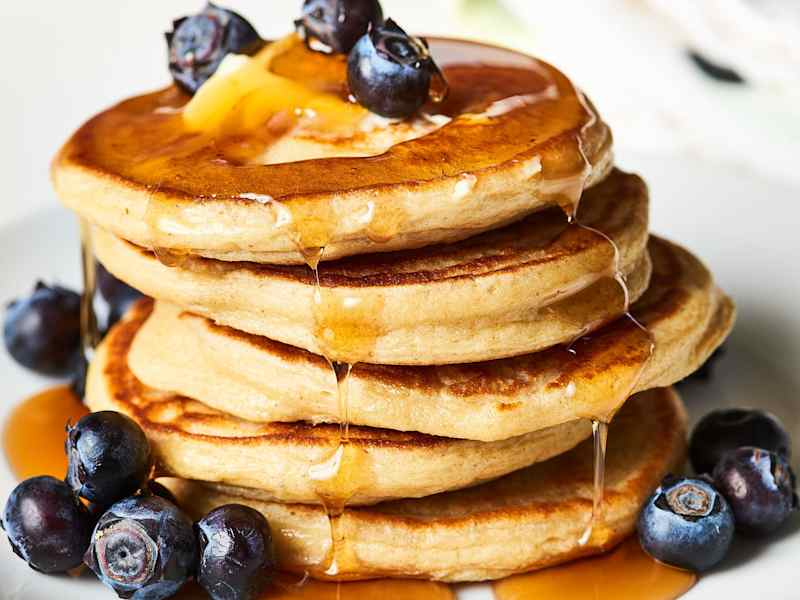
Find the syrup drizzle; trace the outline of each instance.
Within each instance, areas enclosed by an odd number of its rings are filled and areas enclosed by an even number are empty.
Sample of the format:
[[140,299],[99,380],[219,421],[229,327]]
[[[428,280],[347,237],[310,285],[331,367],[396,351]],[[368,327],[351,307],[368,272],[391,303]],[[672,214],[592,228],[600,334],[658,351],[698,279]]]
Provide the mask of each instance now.
[[85,360],[90,361],[97,346],[101,339],[96,312],[94,306],[94,302],[96,294],[96,261],[93,249],[90,224],[84,219],[80,219],[79,225],[80,229],[81,263],[83,288],[81,297],[80,310],[81,342]]
[[[600,237],[609,244],[613,252],[607,275],[617,282],[623,296],[623,314],[646,334],[648,350],[632,381],[621,387],[619,400],[613,403],[618,408],[634,390],[655,348],[652,334],[630,314],[630,293],[625,276],[621,268],[621,255],[619,247],[611,237],[598,229],[580,223],[577,218],[581,198],[594,169],[587,156],[583,141],[585,132],[596,125],[598,119],[580,90],[575,89],[575,93],[583,108],[586,119],[578,134],[571,140],[568,151],[556,161],[549,157],[543,157],[541,174],[544,193],[563,210],[567,218],[568,225],[580,227]],[[595,537],[601,545],[603,541],[599,533],[603,531],[602,525],[605,476],[605,460],[609,423],[614,414],[592,415],[593,463],[593,473],[592,512],[587,526],[578,540],[578,546],[585,546]],[[567,349],[571,355],[577,356],[576,342],[590,331],[596,328],[598,323],[587,324],[584,330]],[[568,383],[565,388],[565,396],[572,399],[576,392],[575,383]]]
[[602,515],[602,507],[604,492],[606,455],[608,431],[608,424],[594,418],[592,422],[593,456],[593,500],[591,517],[587,526],[578,542],[579,546],[585,546],[591,538],[596,527],[601,523]]
[[693,573],[672,568],[656,562],[642,551],[635,536],[624,542],[618,548],[607,554],[526,574],[514,576],[493,583],[493,589],[496,600],[549,600],[556,597],[562,600],[674,600],[689,591],[697,581],[697,576]]

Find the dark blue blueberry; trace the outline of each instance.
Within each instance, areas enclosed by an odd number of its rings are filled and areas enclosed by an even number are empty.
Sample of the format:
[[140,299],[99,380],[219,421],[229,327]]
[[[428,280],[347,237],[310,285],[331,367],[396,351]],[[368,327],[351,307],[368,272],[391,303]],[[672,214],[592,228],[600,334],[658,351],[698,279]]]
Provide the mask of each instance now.
[[67,482],[77,494],[92,502],[106,507],[137,492],[147,483],[151,470],[151,456],[149,443],[144,433],[137,423],[123,414],[111,411],[90,413],[68,430],[66,449],[68,457],[68,469]]
[[771,414],[760,410],[736,409],[720,409],[710,413],[700,420],[692,433],[690,441],[689,453],[692,464],[697,473],[711,473],[724,454],[739,447],[754,446],[778,453],[789,459],[791,450],[791,440],[785,429],[777,418]]
[[642,548],[655,559],[666,564],[693,571],[706,571],[721,561],[727,553],[734,535],[734,518],[730,507],[724,497],[707,480],[699,479],[679,478],[668,476],[648,500],[640,513],[637,525],[638,535]]
[[21,365],[41,374],[53,376],[67,376],[76,366],[81,356],[80,295],[70,290],[57,286],[50,286],[38,282],[31,296],[25,299],[13,301],[8,307],[4,324],[4,341],[10,355]]
[[433,60],[423,39],[410,36],[390,19],[383,24],[375,27],[358,41],[350,53],[348,60],[348,82],[350,90],[358,102],[374,113],[391,118],[405,118],[415,113],[431,96],[432,80],[437,84],[437,99],[441,99],[445,94],[446,85],[440,71]]
[[260,593],[270,582],[275,574],[276,564],[270,527],[266,519],[257,511],[244,505],[232,504],[214,509],[197,524],[200,554],[200,560],[197,575],[198,583],[204,588],[213,600],[250,600],[259,597]]
[[176,20],[173,25],[173,31],[166,34],[169,50],[169,69],[177,85],[192,95],[215,73],[225,56],[231,53],[252,55],[263,47],[264,42],[250,23],[237,13],[209,3],[203,11],[196,15]]
[[169,501],[170,502],[177,505],[177,500],[174,494],[170,490],[160,483],[154,480],[150,480],[142,491],[143,493],[158,496]]
[[136,600],[160,600],[174,595],[193,574],[197,559],[197,545],[191,520],[172,503],[158,496],[148,495],[128,498],[113,505],[99,520],[92,535],[91,544],[83,560],[104,584],[111,588],[121,597]]
[[335,53],[349,53],[358,40],[373,26],[381,24],[383,20],[382,9],[379,0],[304,0],[302,18],[295,23],[308,44],[315,39]]
[[31,568],[44,573],[62,573],[78,567],[89,544],[94,521],[89,511],[74,495],[68,485],[52,477],[43,476],[29,479],[19,484],[12,492],[6,503],[2,524],[14,552],[29,564]]
[[106,330],[110,329],[113,325],[117,323],[137,300],[143,297],[142,293],[118,279],[113,275],[101,264],[97,262],[96,275],[97,287],[102,297],[107,303],[109,308],[108,317],[106,321]]
[[86,383],[86,379],[88,368],[88,363],[85,356],[81,353],[71,378],[70,379],[70,388],[77,398],[83,401],[85,397]]
[[734,513],[737,530],[744,534],[752,536],[763,536],[774,532],[781,527],[797,506],[797,498],[795,494],[795,478],[789,463],[783,456],[763,449],[751,447],[743,447],[725,454],[714,470],[714,479],[718,488],[726,497]]

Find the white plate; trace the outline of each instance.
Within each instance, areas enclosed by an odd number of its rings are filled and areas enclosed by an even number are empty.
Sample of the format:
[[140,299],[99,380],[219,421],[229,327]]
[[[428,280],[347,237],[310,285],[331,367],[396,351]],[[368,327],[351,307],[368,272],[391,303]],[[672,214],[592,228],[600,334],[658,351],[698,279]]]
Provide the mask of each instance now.
[[[771,182],[739,169],[692,160],[657,157],[630,157],[622,163],[645,174],[653,191],[653,230],[683,243],[701,255],[739,305],[739,322],[711,383],[686,386],[682,391],[694,418],[716,406],[758,406],[767,408],[784,419],[800,448],[800,314],[797,310],[800,294],[798,224],[800,190]],[[77,288],[79,271],[76,225],[64,210],[54,209],[0,232],[0,303],[27,293],[37,278],[55,280]],[[722,567],[702,578],[686,599],[743,598],[768,597],[774,600],[798,598],[800,592],[789,588],[800,554],[800,519],[795,518],[784,534],[766,544],[737,541],[734,552]],[[49,600],[53,598],[110,599],[114,595],[89,577],[72,580],[35,574],[13,556],[4,540],[0,542],[0,599]],[[48,383],[19,369],[4,352],[0,352],[0,379],[3,383],[0,414],[2,420],[16,402],[44,387]],[[491,599],[488,585],[460,587],[458,597],[470,600]],[[3,460],[0,464],[0,504],[4,502],[15,482]]]

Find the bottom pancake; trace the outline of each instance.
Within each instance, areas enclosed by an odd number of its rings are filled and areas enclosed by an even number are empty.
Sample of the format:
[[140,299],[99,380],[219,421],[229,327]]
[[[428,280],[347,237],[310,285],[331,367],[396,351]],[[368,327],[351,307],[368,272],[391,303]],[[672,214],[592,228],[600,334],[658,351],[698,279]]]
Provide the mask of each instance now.
[[417,499],[393,501],[369,507],[349,508],[339,517],[330,518],[321,507],[271,503],[246,490],[175,480],[165,482],[175,491],[182,506],[197,519],[215,507],[232,502],[246,504],[262,512],[272,524],[280,566],[287,571],[307,572],[316,577],[346,580],[379,577],[419,578],[455,582],[494,579],[552,565],[607,550],[632,533],[639,508],[666,472],[680,468],[685,456],[686,419],[682,403],[673,390],[661,388],[633,396],[610,425],[603,514],[587,544],[581,546],[578,541],[591,520],[593,447],[587,442],[555,458],[474,488]]
[[152,311],[152,300],[142,300],[112,329],[98,348],[87,378],[86,404],[93,410],[115,410],[133,417],[148,435],[162,474],[259,489],[270,498],[284,502],[343,504],[372,504],[390,499],[420,497],[470,486],[490,480],[570,450],[592,433],[589,421],[579,419],[492,443],[367,427],[349,427],[348,443],[340,447],[340,427],[332,424],[313,425],[306,422],[278,423],[257,423],[238,418],[187,397],[147,387],[129,370],[128,357],[133,339]]

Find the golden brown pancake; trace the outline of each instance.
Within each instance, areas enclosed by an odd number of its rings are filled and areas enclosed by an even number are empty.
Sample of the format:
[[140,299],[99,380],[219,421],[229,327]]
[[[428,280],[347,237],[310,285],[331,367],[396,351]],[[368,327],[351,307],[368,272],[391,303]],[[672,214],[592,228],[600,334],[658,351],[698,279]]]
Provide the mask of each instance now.
[[[423,112],[448,123],[424,136],[397,144],[376,157],[351,157],[353,136],[335,142],[311,140],[329,145],[331,157],[270,164],[259,164],[259,157],[286,134],[270,121],[245,135],[186,131],[182,110],[190,98],[173,88],[129,99],[92,118],[73,135],[53,162],[53,181],[61,201],[91,222],[137,244],[227,260],[301,264],[306,261],[298,248],[325,247],[324,260],[369,252],[393,251],[458,240],[507,224],[545,206],[574,204],[584,184],[593,185],[604,178],[612,164],[610,131],[591,105],[564,75],[550,65],[513,51],[462,41],[431,38],[431,50],[449,82],[451,91],[446,102],[423,107]],[[323,56],[297,44],[271,67],[279,74],[301,81],[306,86],[346,96],[344,57]],[[289,142],[299,146],[309,140],[297,139]]]
[[[247,504],[262,512],[271,523],[281,568],[300,572],[309,571],[314,577],[348,579],[383,577],[421,578],[448,581],[472,581],[495,579],[556,564],[610,549],[633,532],[639,508],[667,471],[679,469],[684,459],[686,427],[684,410],[678,396],[670,389],[657,389],[632,397],[610,425],[603,515],[585,547],[577,543],[590,520],[592,509],[592,450],[590,441],[563,455],[478,487],[412,500],[403,500],[346,510],[342,516],[331,520],[322,508],[274,503],[253,497],[251,490],[213,487],[189,482],[171,482],[183,506],[197,519],[216,506],[234,502]],[[333,550],[332,536],[339,540]]]
[[396,498],[419,497],[484,482],[569,450],[589,435],[592,429],[586,420],[578,420],[501,441],[481,442],[431,436],[427,434],[351,426],[337,475],[333,477],[340,440],[339,426],[302,423],[258,423],[246,421],[211,408],[189,398],[145,387],[130,371],[126,362],[132,341],[151,310],[151,301],[143,301],[105,337],[92,362],[87,381],[86,404],[93,410],[115,410],[135,418],[149,438],[162,473],[178,477],[256,488],[271,498],[284,502],[369,504]]
[[[670,385],[696,370],[729,334],[734,318],[733,304],[714,284],[711,275],[691,253],[659,238],[651,238],[649,248],[654,263],[650,288],[632,308],[632,315],[652,333],[655,353],[648,359],[650,339],[631,319],[620,319],[573,345],[571,353],[565,345],[512,359],[442,367],[406,367],[357,364],[347,381],[348,415],[352,424],[486,441],[503,439],[574,420],[612,414],[627,395],[626,385],[637,391]],[[291,421],[336,422],[340,419],[336,378],[326,360],[309,352],[221,326],[169,304],[157,303],[154,311],[137,334],[128,359],[130,368],[145,385],[187,395],[217,409],[254,421]]]
[[578,225],[568,225],[559,208],[540,212],[509,226],[456,243],[410,251],[352,257],[320,266],[318,295],[313,272],[306,267],[236,263],[189,257],[168,268],[151,253],[100,230],[95,230],[95,247],[99,260],[118,277],[156,299],[165,300],[235,329],[263,336],[343,362],[423,365],[474,362],[530,353],[572,340],[621,315],[625,310],[624,293],[613,277],[617,268],[626,279],[632,301],[645,291],[651,271],[647,248],[647,188],[639,177],[617,171],[583,196]]

